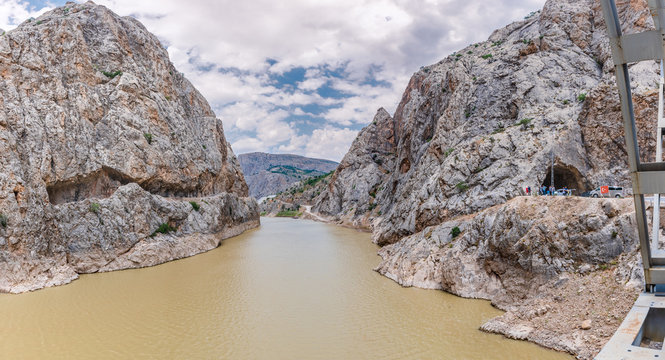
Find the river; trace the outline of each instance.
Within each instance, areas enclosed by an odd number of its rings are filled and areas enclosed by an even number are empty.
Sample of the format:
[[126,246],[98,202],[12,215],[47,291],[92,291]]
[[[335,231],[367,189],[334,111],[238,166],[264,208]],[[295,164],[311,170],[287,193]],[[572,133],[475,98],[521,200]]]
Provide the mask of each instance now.
[[220,247],[204,254],[148,268],[87,275],[68,285],[18,295],[0,294],[0,357],[15,359],[112,359],[138,358],[173,359],[381,359],[432,358],[441,359],[572,359],[564,354],[545,349],[533,344],[479,331],[478,327],[485,321],[502,313],[486,301],[464,299],[438,291],[403,287],[371,270],[380,260],[368,233],[305,220],[262,218],[262,227],[224,241]]

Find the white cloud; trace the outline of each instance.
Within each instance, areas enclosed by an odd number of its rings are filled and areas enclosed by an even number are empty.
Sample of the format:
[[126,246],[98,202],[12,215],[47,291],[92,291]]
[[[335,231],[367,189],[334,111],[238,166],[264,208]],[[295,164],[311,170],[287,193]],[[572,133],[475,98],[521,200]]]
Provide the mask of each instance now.
[[336,161],[341,160],[344,155],[348,150],[351,144],[357,135],[357,131],[346,128],[342,129],[338,129],[330,127],[325,128],[316,130],[315,129],[305,147],[304,155],[310,157],[328,159]]
[[[485,40],[492,31],[541,7],[545,0],[292,0],[285,2],[270,0],[188,0],[95,0],[121,15],[133,15],[165,43],[174,65],[184,73],[209,101],[224,123],[236,153],[259,150],[290,151],[301,154],[324,154],[325,149],[315,150],[313,143],[325,143],[336,157],[325,156],[339,161],[346,150],[338,149],[349,145],[358,128],[371,121],[377,108],[384,107],[390,112],[394,111],[411,74],[421,66],[433,63],[470,43]],[[28,10],[28,3],[17,0],[0,0],[0,27],[7,29],[42,10]],[[325,120],[314,130],[291,123],[290,115],[306,115],[307,105],[334,106],[321,115]],[[285,88],[271,80],[271,75],[280,74],[295,68],[306,68],[305,79]],[[316,91],[326,85],[345,94],[346,98],[322,97]],[[340,69],[343,79],[330,75],[330,69]],[[382,86],[367,82],[370,73]],[[324,135],[336,140],[323,139]]]
[[45,12],[52,9],[54,7],[48,3],[38,9],[30,6],[28,2],[16,0],[0,0],[0,29],[9,30],[14,28],[22,22],[32,17],[36,17]]

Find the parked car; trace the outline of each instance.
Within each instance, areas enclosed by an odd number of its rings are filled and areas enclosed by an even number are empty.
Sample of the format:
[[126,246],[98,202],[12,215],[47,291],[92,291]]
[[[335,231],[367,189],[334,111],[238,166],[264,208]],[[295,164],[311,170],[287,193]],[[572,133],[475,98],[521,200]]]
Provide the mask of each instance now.
[[567,189],[559,189],[554,192],[555,197],[556,196],[569,196],[571,193],[571,191]]
[[590,192],[590,196],[594,198],[603,197],[612,197],[619,198],[624,197],[624,192],[623,187],[617,186],[608,186],[608,193],[606,194],[602,194],[601,192],[601,188],[599,187],[595,189]]
[[582,197],[590,197],[591,195],[591,191],[586,191],[582,193],[579,195]]

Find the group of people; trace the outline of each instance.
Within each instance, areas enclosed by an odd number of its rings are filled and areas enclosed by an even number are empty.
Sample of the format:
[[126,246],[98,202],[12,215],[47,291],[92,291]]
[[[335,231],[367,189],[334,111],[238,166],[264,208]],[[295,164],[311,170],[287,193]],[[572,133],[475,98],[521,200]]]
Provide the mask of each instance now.
[[[535,191],[529,186],[528,185],[525,189],[526,195],[530,196],[533,195],[554,195],[556,190],[557,189],[553,186],[549,186],[549,187],[543,185],[543,186],[539,187],[535,187]],[[567,187],[565,187],[565,186],[561,189],[565,191],[565,195],[569,193]]]

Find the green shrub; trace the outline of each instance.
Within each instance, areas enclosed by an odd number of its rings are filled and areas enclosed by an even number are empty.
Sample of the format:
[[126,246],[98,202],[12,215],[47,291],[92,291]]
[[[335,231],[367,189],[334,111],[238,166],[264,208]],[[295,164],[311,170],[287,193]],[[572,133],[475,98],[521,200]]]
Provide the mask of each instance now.
[[492,54],[484,54],[486,55],[482,55],[481,58],[486,59],[492,58]]
[[151,144],[153,140],[153,135],[150,133],[143,133],[144,137],[148,143],[149,144]]
[[578,102],[582,102],[585,101],[587,95],[585,94],[587,93],[580,93],[577,98]]
[[151,237],[153,237],[159,233],[162,234],[167,234],[167,233],[176,231],[177,229],[171,226],[167,223],[162,223],[151,235]]
[[612,238],[616,238],[618,234],[618,233],[617,231],[613,231],[611,235]]
[[501,126],[497,128],[491,133],[494,134],[501,133],[505,131],[505,128],[502,126]]
[[373,204],[369,204],[369,211],[371,211],[378,205],[375,203],[371,203]]
[[453,227],[450,233],[451,234],[453,239],[457,237],[461,232],[462,231],[458,228],[460,227],[454,226],[456,227]]
[[471,54],[474,52],[471,51],[467,51],[467,54]]
[[90,212],[97,213],[100,211],[100,207],[101,208],[99,203],[94,202],[92,203],[91,203],[89,208]]
[[448,148],[444,153],[444,157],[448,157],[454,150],[454,148]]
[[515,124],[515,126],[526,125],[527,125],[534,119],[530,118],[525,118]]
[[112,79],[119,75],[122,75],[122,72],[119,70],[110,72],[104,71],[102,71],[103,74],[109,78]]
[[198,212],[200,210],[200,206],[197,202],[193,201],[191,201],[189,202],[194,210]]
[[566,100],[563,100],[563,104],[565,105],[569,104],[569,100],[568,99],[564,99]]
[[3,226],[1,227],[6,228],[8,224],[8,219],[7,215],[0,213],[0,226]]
[[295,217],[300,215],[302,214],[295,210],[282,210],[276,214],[276,217]]
[[471,116],[471,112],[470,111],[466,111],[465,114],[465,118],[469,118]]
[[461,192],[468,190],[469,186],[464,182],[458,182],[460,183],[456,184],[456,188],[460,191],[463,191]]
[[266,211],[262,211],[260,214],[260,216],[266,216],[267,212],[266,214]]

